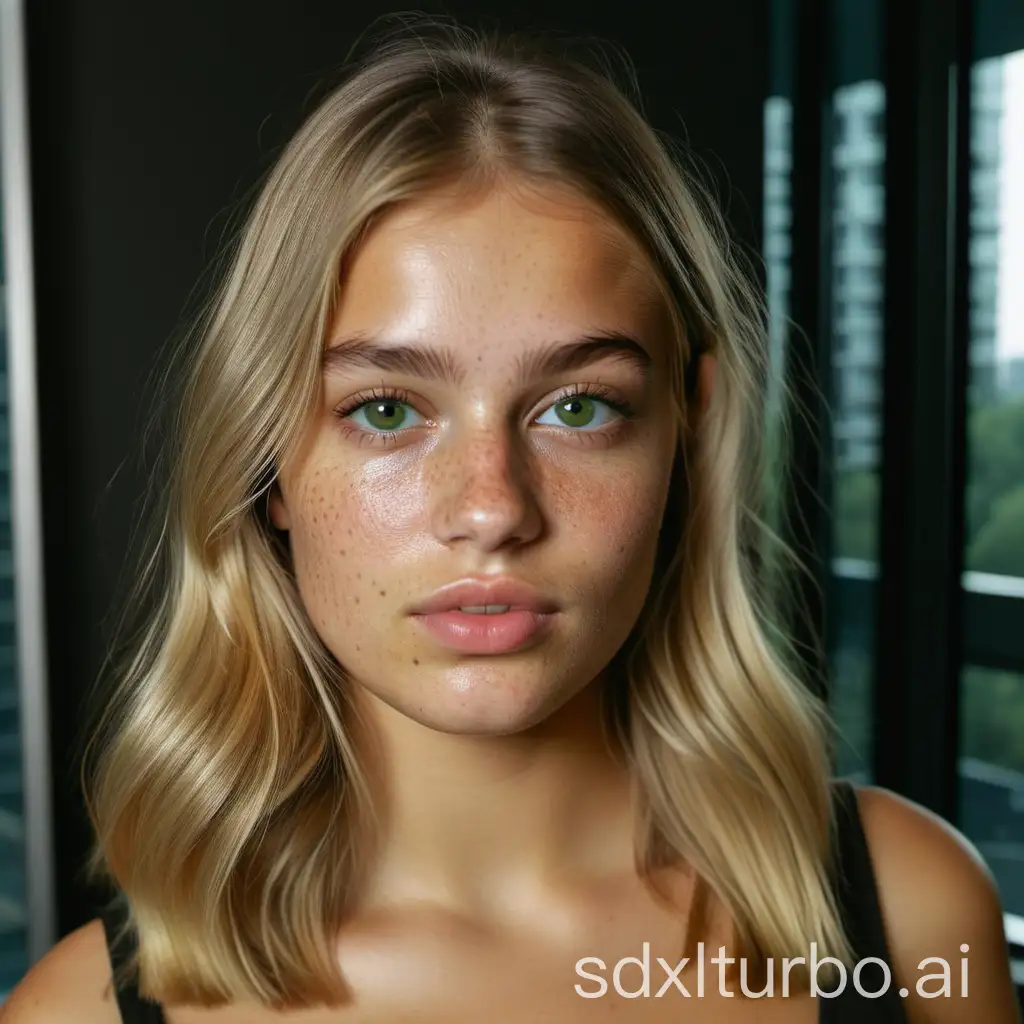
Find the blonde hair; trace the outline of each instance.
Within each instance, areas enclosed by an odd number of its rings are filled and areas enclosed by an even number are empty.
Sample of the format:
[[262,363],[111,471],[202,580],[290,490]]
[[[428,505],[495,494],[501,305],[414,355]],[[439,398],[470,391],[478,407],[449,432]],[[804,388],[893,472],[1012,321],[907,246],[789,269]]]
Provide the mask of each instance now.
[[374,848],[374,807],[354,749],[344,675],[310,625],[265,506],[276,465],[291,451],[318,396],[321,351],[346,261],[372,220],[394,205],[450,184],[482,189],[502,178],[578,191],[628,230],[650,258],[676,326],[671,383],[682,425],[700,352],[718,357],[714,395],[698,429],[685,434],[679,450],[652,591],[628,643],[615,658],[613,715],[644,810],[637,860],[644,870],[683,857],[729,909],[744,947],[765,957],[797,955],[815,940],[822,954],[851,956],[829,882],[831,842],[829,728],[822,705],[797,678],[753,562],[767,531],[760,518],[761,414],[768,366],[762,307],[730,247],[718,212],[684,167],[684,155],[645,121],[632,78],[619,85],[604,62],[568,56],[539,37],[483,33],[431,18],[384,35],[313,112],[277,159],[226,256],[226,273],[194,324],[162,515],[135,601],[149,610],[87,747],[82,781],[97,840],[88,865],[91,877],[113,881],[129,902],[141,992],[161,1001],[216,1004],[250,997],[267,1006],[307,1006],[345,997],[331,939],[349,911]]

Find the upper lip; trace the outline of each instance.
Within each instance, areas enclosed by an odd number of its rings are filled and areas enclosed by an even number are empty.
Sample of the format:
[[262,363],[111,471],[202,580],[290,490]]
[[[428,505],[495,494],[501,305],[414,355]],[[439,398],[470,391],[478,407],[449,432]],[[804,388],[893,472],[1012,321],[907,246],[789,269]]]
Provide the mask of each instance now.
[[457,609],[462,606],[507,605],[513,610],[527,610],[540,613],[549,613],[557,610],[557,605],[533,587],[521,581],[511,578],[504,577],[488,579],[467,579],[444,586],[412,609],[411,614],[429,614]]

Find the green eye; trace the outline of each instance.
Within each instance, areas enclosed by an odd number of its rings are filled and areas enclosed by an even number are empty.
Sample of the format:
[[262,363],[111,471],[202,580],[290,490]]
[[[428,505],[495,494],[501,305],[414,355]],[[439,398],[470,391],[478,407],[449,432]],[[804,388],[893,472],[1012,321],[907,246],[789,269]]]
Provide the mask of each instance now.
[[555,407],[557,416],[568,426],[586,426],[593,420],[595,413],[595,404],[593,400],[585,396],[575,396],[567,400],[557,403]]
[[[601,427],[610,419],[611,408],[608,403],[584,394],[568,395],[558,401],[545,412],[544,417],[554,413],[558,422],[547,421],[546,425],[564,426],[574,428]],[[536,422],[545,423],[543,416]]]
[[407,403],[394,399],[383,399],[365,403],[351,413],[353,418],[363,415],[369,428],[374,431],[391,432],[404,425],[411,410]]

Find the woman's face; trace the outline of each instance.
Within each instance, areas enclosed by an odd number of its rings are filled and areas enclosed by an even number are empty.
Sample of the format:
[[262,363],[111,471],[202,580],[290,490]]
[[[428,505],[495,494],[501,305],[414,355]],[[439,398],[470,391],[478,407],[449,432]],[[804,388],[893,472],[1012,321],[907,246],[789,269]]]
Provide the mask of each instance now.
[[[669,323],[650,270],[635,243],[585,200],[561,194],[505,189],[472,200],[437,196],[394,209],[373,227],[347,266],[338,308],[325,345],[321,403],[295,455],[282,467],[270,504],[274,525],[288,531],[297,585],[313,626],[355,685],[393,709],[432,728],[450,733],[507,734],[536,725],[597,678],[629,635],[648,593],[677,439],[668,371]],[[491,584],[500,580],[524,583],[540,603],[507,594],[508,613],[417,612],[441,587],[467,580]],[[470,594],[440,603],[479,606]]]

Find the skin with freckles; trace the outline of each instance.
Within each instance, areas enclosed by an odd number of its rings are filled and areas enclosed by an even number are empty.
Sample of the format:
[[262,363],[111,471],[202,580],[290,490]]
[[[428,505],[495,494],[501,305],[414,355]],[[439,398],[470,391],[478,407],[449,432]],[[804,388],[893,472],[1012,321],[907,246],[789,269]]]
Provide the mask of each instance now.
[[[651,272],[636,246],[593,207],[571,196],[548,197],[521,190],[498,190],[483,198],[425,200],[394,211],[375,227],[352,262],[326,346],[335,348],[353,335],[371,335],[383,345],[416,344],[450,357],[457,375],[449,382],[366,366],[332,365],[324,373],[322,404],[297,455],[282,468],[271,512],[276,526],[288,531],[301,600],[327,647],[372,700],[432,730],[480,736],[516,733],[541,723],[595,679],[627,637],[648,592],[676,440],[666,369],[668,337]],[[467,656],[442,647],[408,615],[408,605],[469,574],[508,574],[530,583],[560,606],[547,637],[513,655]],[[611,351],[580,370],[523,378],[519,367],[531,356],[601,330],[620,332],[640,341],[651,359],[648,371]],[[365,410],[339,416],[338,410],[361,392],[400,389],[405,422],[396,429],[373,428]],[[591,423],[566,426],[552,409],[561,391],[596,384],[608,395],[589,405]],[[627,403],[630,416],[617,410],[612,403]]]

